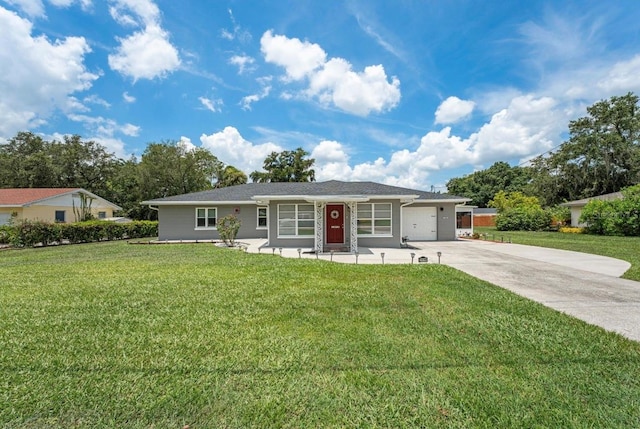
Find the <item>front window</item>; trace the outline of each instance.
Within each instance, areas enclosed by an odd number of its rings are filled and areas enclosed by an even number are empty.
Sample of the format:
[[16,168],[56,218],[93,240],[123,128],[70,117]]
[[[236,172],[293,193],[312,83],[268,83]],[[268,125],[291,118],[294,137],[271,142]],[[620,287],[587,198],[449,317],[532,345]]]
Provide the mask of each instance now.
[[217,208],[196,208],[196,229],[205,229],[207,228],[212,229],[216,227],[217,217]]
[[55,213],[55,222],[58,223],[64,223],[65,221],[65,211],[63,210],[56,210]]
[[99,211],[98,214],[98,219],[106,219],[107,215],[106,217],[106,212],[104,211]]
[[314,206],[310,204],[280,204],[278,207],[278,236],[294,237],[303,236],[313,236],[315,229],[315,221]]
[[268,208],[266,207],[257,207],[257,229],[267,229],[268,223]]
[[391,203],[368,203],[364,204],[358,204],[357,211],[357,231],[358,235],[369,235],[390,236],[392,233],[392,210]]

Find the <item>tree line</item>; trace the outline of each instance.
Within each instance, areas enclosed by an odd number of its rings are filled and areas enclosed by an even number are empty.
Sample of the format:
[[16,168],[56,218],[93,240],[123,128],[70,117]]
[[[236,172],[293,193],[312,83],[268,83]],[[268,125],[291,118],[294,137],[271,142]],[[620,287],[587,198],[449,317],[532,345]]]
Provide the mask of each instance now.
[[472,204],[485,208],[499,192],[520,192],[525,195],[535,197],[543,207],[550,207],[566,201],[571,201],[619,191],[624,188],[640,183],[640,109],[638,96],[629,93],[623,96],[614,96],[607,100],[602,100],[587,108],[587,116],[569,122],[569,138],[553,151],[536,157],[526,166],[511,166],[505,162],[497,162],[487,169],[464,176],[447,181],[448,192],[473,199]]
[[[40,188],[44,187],[83,188],[123,207],[123,215],[138,220],[154,220],[157,216],[156,212],[139,203],[145,200],[247,183],[248,175],[231,165],[227,165],[205,148],[188,148],[178,141],[165,141],[148,144],[140,158],[121,159],[96,142],[83,140],[80,135],[66,136],[61,140],[48,141],[31,132],[20,132],[5,144],[0,145],[0,188]],[[287,181],[315,181],[314,162],[301,147],[293,151],[273,152],[264,161],[264,171],[253,171],[250,176],[254,182]]]

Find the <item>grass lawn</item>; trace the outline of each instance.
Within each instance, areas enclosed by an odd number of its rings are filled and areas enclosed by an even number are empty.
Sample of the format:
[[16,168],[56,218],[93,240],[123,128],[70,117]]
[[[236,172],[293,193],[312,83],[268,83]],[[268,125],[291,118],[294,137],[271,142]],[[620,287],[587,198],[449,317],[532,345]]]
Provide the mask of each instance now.
[[640,423],[640,344],[561,314],[443,265],[352,265],[242,253],[204,244],[162,245],[128,245],[122,242],[105,243],[0,252],[0,428],[112,427],[143,428],[338,427],[484,427],[638,428]]
[[640,237],[625,237],[603,236],[584,234],[575,234],[552,232],[499,231],[494,228],[484,227],[478,227],[473,230],[482,233],[488,233],[491,239],[502,240],[511,240],[513,243],[576,251],[612,257],[630,262],[632,266],[622,277],[633,280],[640,281]]

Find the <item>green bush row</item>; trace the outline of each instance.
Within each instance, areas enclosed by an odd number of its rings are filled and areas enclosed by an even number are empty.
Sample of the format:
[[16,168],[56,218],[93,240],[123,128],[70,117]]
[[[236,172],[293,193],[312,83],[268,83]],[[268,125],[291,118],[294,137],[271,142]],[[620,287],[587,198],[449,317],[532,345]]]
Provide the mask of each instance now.
[[600,235],[640,236],[640,185],[636,185],[622,190],[623,198],[611,200],[600,200],[596,199],[589,201],[582,211],[580,221],[587,224],[587,232]]
[[520,207],[510,208],[500,213],[496,218],[496,229],[500,231],[537,231],[549,228],[552,221],[552,214],[538,206],[539,207]]
[[136,221],[128,223],[117,223],[106,221],[90,221],[66,224],[62,223],[52,223],[40,221],[23,220],[11,225],[0,226],[0,243],[10,245],[14,247],[32,247],[38,245],[45,246],[62,243],[82,243],[106,240],[116,240],[130,238],[155,237],[158,235],[158,221]]

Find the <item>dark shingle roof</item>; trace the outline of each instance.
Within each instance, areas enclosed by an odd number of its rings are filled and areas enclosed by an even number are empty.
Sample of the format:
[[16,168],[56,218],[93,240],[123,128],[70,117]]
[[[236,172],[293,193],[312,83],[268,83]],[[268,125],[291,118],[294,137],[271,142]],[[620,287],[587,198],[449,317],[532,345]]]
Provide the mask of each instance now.
[[142,203],[151,204],[173,202],[220,202],[231,201],[238,202],[242,201],[253,202],[252,197],[259,196],[292,196],[296,195],[307,196],[326,196],[330,195],[343,196],[353,196],[357,195],[368,196],[377,196],[381,195],[400,196],[418,195],[420,200],[455,200],[464,201],[468,199],[447,194],[443,194],[410,189],[371,182],[346,182],[333,180],[324,182],[293,182],[253,183],[174,196],[146,201]]

